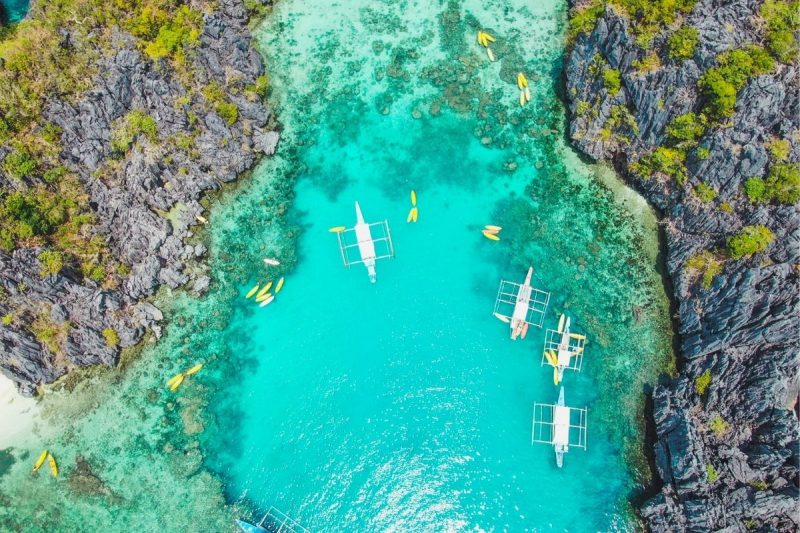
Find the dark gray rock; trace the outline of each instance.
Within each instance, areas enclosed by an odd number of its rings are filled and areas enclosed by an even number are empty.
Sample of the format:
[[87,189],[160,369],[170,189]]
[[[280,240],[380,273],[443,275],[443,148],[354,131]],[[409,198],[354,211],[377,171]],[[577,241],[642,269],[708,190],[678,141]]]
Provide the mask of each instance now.
[[[766,531],[796,531],[798,527],[798,378],[800,287],[797,265],[800,257],[800,214],[797,206],[755,205],[742,196],[742,185],[748,177],[765,177],[771,164],[766,144],[774,135],[791,141],[790,161],[800,161],[797,67],[780,64],[772,73],[751,79],[737,95],[736,111],[728,127],[711,128],[698,143],[710,151],[704,160],[688,154],[686,187],[657,176],[644,180],[627,172],[628,165],[667,141],[666,126],[677,116],[703,107],[696,82],[720,52],[761,40],[760,29],[754,23],[760,2],[749,0],[722,2],[701,0],[684,22],[698,29],[699,43],[693,58],[681,63],[668,59],[664,45],[669,29],[652,42],[663,64],[653,72],[640,73],[631,65],[647,53],[636,46],[626,18],[609,6],[591,34],[577,37],[565,65],[571,117],[569,133],[575,146],[593,158],[610,160],[664,215],[667,251],[666,263],[678,307],[680,376],[654,389],[655,461],[661,489],[640,508],[648,528],[654,531],[743,531],[748,527]],[[703,288],[685,262],[697,252],[724,248],[727,237],[749,224],[767,225],[777,236],[766,252],[746,260],[728,260],[709,288]],[[611,138],[602,134],[615,105],[625,106],[638,125],[638,134],[629,127],[617,127]],[[621,71],[622,89],[612,97],[604,87],[599,63]],[[688,191],[704,182],[720,193],[716,201],[703,205]],[[695,389],[696,379],[708,369],[712,382],[702,397]],[[728,214],[718,207],[720,202],[728,202],[733,210]]]

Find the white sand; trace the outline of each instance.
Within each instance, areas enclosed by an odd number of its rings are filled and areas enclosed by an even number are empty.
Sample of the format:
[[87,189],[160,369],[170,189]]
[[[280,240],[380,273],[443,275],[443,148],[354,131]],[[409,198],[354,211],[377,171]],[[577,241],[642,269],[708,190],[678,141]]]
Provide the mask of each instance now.
[[22,445],[24,441],[32,436],[31,432],[39,407],[35,399],[22,397],[16,390],[11,380],[0,374],[0,450],[8,447]]

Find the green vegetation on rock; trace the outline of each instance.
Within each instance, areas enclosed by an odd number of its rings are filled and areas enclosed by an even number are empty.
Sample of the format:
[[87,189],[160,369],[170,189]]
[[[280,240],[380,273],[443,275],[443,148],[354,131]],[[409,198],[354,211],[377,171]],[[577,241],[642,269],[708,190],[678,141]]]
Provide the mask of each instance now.
[[54,250],[49,250],[41,252],[37,257],[41,264],[41,269],[40,273],[43,277],[60,272],[64,266],[64,258],[62,253]]
[[117,332],[112,328],[106,328],[102,330],[102,334],[108,346],[113,348],[119,345],[119,337]]
[[717,438],[721,438],[728,430],[729,428],[728,424],[720,415],[716,415],[708,424],[709,429],[713,431]]
[[644,73],[655,71],[661,68],[661,59],[656,51],[651,51],[642,59],[633,61],[632,66],[638,71]]
[[[714,278],[722,271],[722,263],[711,251],[703,251],[693,256],[687,260],[686,267],[699,273],[702,275],[702,286],[706,289],[710,288]],[[710,382],[710,371],[708,371],[708,381]]]
[[764,203],[774,201],[787,204],[793,204],[800,201],[800,164],[796,163],[789,164],[773,164],[766,179],[758,178],[748,178],[744,184],[744,191],[749,200],[755,203]]
[[719,475],[715,467],[711,464],[706,464],[706,474],[708,483],[713,483],[719,479]]
[[706,120],[705,116],[689,112],[675,118],[666,128],[666,133],[673,142],[680,143],[694,144],[705,133],[706,127]]
[[742,88],[751,77],[770,72],[775,66],[774,60],[763,48],[753,45],[746,48],[727,51],[720,54],[717,58],[718,66],[709,69],[698,79],[698,85],[707,100],[706,107],[709,115],[718,118],[726,118],[732,116],[735,108],[737,91]]
[[141,110],[133,110],[123,117],[117,120],[113,125],[111,142],[112,148],[118,156],[124,155],[140,135],[153,143],[157,142],[157,126],[155,120],[145,112]]
[[596,26],[598,20],[605,10],[605,5],[601,2],[597,1],[592,3],[577,7],[572,10],[570,17],[568,35],[568,39],[573,40],[579,35],[590,33]]
[[676,22],[681,15],[688,14],[695,5],[696,0],[613,0],[608,3],[622,9],[631,20],[633,33],[642,38],[636,42],[643,44],[651,39],[665,27],[670,26]]
[[780,61],[789,64],[797,61],[800,51],[796,37],[797,32],[800,31],[800,3],[796,0],[765,0],[760,9],[760,14],[766,25],[765,35],[768,48]]
[[746,258],[758,253],[765,251],[774,239],[774,234],[770,229],[762,225],[754,225],[752,226],[746,226],[737,234],[729,238],[727,242],[728,253],[731,258],[736,259]]
[[684,184],[687,177],[685,163],[686,155],[682,150],[662,146],[657,148],[654,152],[641,158],[640,160],[629,165],[629,169],[644,179],[648,179],[656,174],[662,174],[675,179],[678,184]]
[[203,88],[203,94],[216,112],[229,126],[235,123],[238,119],[238,107],[234,104],[227,101],[225,91],[218,83],[214,82]]
[[773,139],[766,144],[774,162],[783,162],[789,159],[791,145],[788,139]]
[[698,33],[696,29],[688,26],[684,26],[679,29],[668,38],[669,58],[676,60],[684,60],[692,58],[698,41]]
[[696,378],[695,383],[695,390],[699,395],[703,395],[706,391],[711,383],[712,377],[711,370],[707,368],[701,375]]
[[603,72],[603,77],[604,87],[608,90],[610,95],[616,95],[620,91],[621,87],[621,78],[620,71],[615,69],[606,68]]
[[703,182],[700,182],[693,190],[695,195],[702,203],[707,204],[714,200],[718,195],[717,191],[714,188]]

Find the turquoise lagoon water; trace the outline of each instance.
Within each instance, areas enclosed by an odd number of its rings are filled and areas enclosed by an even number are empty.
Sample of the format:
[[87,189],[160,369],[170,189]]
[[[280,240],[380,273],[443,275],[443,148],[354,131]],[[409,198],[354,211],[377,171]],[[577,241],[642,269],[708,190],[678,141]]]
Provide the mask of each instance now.
[[[259,165],[249,180],[209,202],[211,226],[197,237],[209,245],[213,290],[201,299],[163,290],[158,299],[169,321],[161,341],[127,357],[119,369],[89,371],[84,381],[70,380],[47,393],[37,429],[8,454],[14,463],[0,475],[0,529],[36,531],[127,527],[143,531],[229,531],[233,516],[256,514],[275,504],[315,531],[632,530],[635,526],[627,501],[646,477],[641,451],[642,388],[670,363],[668,303],[655,268],[657,247],[653,215],[605,170],[583,164],[563,143],[564,113],[555,93],[563,49],[565,2],[401,2],[289,0],[279,3],[256,32],[271,74],[271,98],[284,132],[277,155]],[[589,336],[583,372],[565,377],[567,403],[589,408],[588,450],[571,450],[558,470],[550,447],[530,444],[532,403],[557,400],[550,370],[539,365],[544,331],[532,329],[524,341],[510,341],[507,326],[491,316],[499,279],[522,280],[529,265],[536,267],[536,285],[553,293],[544,328],[554,327],[561,311],[571,314],[575,329]],[[370,284],[363,266],[344,269],[330,226],[353,225],[358,200],[368,221],[389,220],[397,258],[378,262],[378,283]],[[286,285],[274,303],[262,310],[243,297],[252,284],[286,275]],[[63,468],[60,479],[30,475],[30,462],[44,445],[55,452]],[[207,366],[173,395],[164,389],[164,380],[200,360]],[[531,79],[532,101],[521,109],[514,77],[523,69]],[[474,41],[479,26],[496,35],[494,64]],[[483,239],[479,229],[489,223],[503,226],[500,243]],[[419,194],[419,223],[406,224],[412,188]],[[266,269],[264,256],[281,258],[281,268]]]
[[[224,478],[229,499],[246,498],[261,508],[276,504],[316,530],[370,531],[628,529],[626,501],[634,482],[622,452],[626,439],[634,439],[642,376],[651,377],[668,356],[664,300],[638,225],[562,144],[562,111],[553,93],[560,60],[565,4],[558,2],[535,7],[526,2],[281,2],[257,34],[270,66],[274,101],[285,128],[283,143],[297,148],[261,165],[255,179],[297,178],[296,197],[288,220],[301,227],[297,264],[275,304],[263,310],[244,303],[236,316],[238,352],[255,363],[239,377],[236,394],[223,389],[213,403],[218,427],[204,436],[207,463]],[[491,315],[500,278],[522,281],[529,264],[536,268],[536,285],[553,292],[545,326],[555,327],[560,311],[570,312],[575,328],[590,335],[585,372],[565,379],[569,404],[590,407],[589,450],[569,452],[564,470],[556,469],[551,448],[530,445],[532,402],[556,400],[551,371],[539,365],[544,331],[531,331],[525,341],[510,341],[507,327]],[[356,199],[368,221],[389,220],[397,258],[378,262],[378,284],[371,285],[362,266],[344,269],[330,226],[353,225]],[[217,247],[249,234],[239,205],[251,202],[252,189],[225,211],[229,225]],[[490,63],[474,36],[480,26],[496,34],[497,63]],[[523,69],[532,79],[532,102],[521,109],[514,78]],[[410,189],[418,191],[419,223],[406,224]],[[484,239],[479,230],[489,223],[504,227],[499,243]],[[257,267],[241,291],[270,274]],[[634,319],[637,305],[645,319]]]
[[16,22],[22,19],[28,11],[29,4],[29,0],[5,0],[0,3],[7,13],[8,22]]

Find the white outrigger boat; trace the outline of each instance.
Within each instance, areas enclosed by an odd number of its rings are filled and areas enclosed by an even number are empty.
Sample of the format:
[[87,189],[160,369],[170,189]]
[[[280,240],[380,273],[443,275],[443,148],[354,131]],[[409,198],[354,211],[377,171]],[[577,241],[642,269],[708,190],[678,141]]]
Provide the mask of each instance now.
[[586,449],[587,413],[587,409],[567,407],[565,403],[563,385],[559,393],[558,403],[554,404],[542,404],[535,401],[534,406],[532,432],[532,443],[543,443],[553,446],[556,458],[556,464],[560,469],[563,465],[563,455],[569,451],[570,446]]
[[239,518],[235,521],[242,533],[309,533],[309,531],[295,520],[273,506],[258,523],[254,524]]
[[570,328],[571,319],[562,314],[560,318],[557,330],[547,329],[541,363],[543,367],[546,363],[554,368],[553,376],[554,384],[558,385],[563,379],[564,371],[568,369],[575,371],[581,370],[586,338],[585,335],[572,332]]
[[[366,223],[358,202],[355,202],[356,220],[355,226],[351,228],[340,227],[332,228],[332,232],[336,233],[344,264],[348,269],[351,265],[361,263],[365,265],[371,282],[375,283],[377,279],[375,267],[377,260],[394,257],[394,249],[387,220],[374,223]],[[379,236],[373,237],[373,230],[380,231]],[[358,255],[353,254],[357,249]],[[380,253],[376,250],[380,247]]]
[[529,267],[525,280],[522,284],[520,284],[502,279],[494,307],[494,316],[510,325],[511,339],[515,340],[519,337],[524,339],[530,324],[540,328],[543,323],[545,314],[549,301],[550,293],[531,287],[531,281],[533,274],[533,267]]

